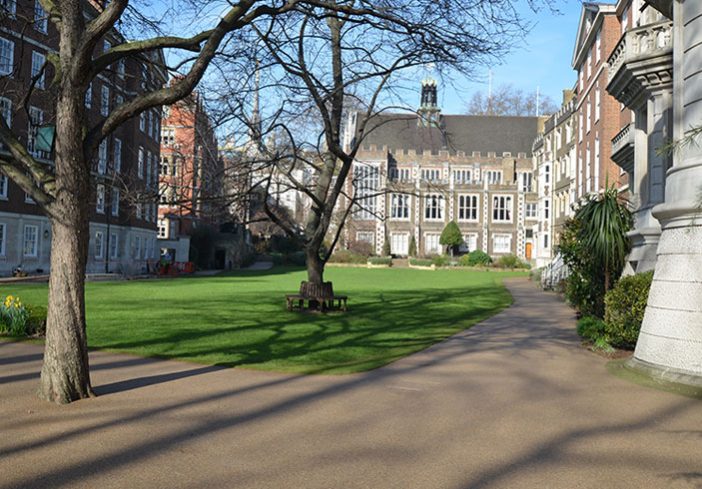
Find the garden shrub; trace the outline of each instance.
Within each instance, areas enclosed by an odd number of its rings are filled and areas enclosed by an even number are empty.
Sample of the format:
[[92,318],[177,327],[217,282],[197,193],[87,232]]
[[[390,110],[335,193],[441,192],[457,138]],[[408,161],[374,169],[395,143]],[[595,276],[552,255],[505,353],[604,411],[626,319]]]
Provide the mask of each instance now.
[[306,266],[306,256],[305,252],[301,251],[297,251],[289,254],[285,256],[286,262],[287,264],[297,266]]
[[584,339],[589,340],[594,342],[601,338],[604,338],[606,333],[605,328],[605,323],[601,319],[591,316],[587,316],[580,319],[577,324],[577,333]]
[[614,346],[624,348],[633,348],[636,343],[642,323],[653,276],[652,271],[622,278],[605,296],[605,323],[607,339]]
[[424,258],[409,257],[409,264],[413,266],[419,266],[430,267],[432,264],[432,259]]
[[512,269],[519,268],[528,268],[531,266],[524,262],[515,255],[513,254],[507,254],[509,255],[504,255],[498,258],[494,265],[499,268],[508,268]]
[[391,256],[392,252],[391,251],[391,244],[389,239],[390,238],[386,236],[383,246],[383,256],[387,257]]
[[531,270],[530,275],[530,280],[531,280],[539,284],[541,283],[542,276],[543,272],[543,268],[539,268]]
[[416,257],[417,255],[417,246],[416,241],[414,235],[412,235],[410,240],[408,253],[409,257]]
[[366,264],[368,258],[366,255],[360,254],[350,250],[340,250],[331,255],[329,262],[332,263],[360,264]]
[[26,307],[20,301],[19,297],[9,295],[4,298],[0,304],[0,332],[9,333],[10,335],[19,336],[27,334],[27,321],[29,314]]
[[480,250],[475,250],[463,256],[459,259],[459,264],[462,266],[484,266],[489,265],[492,261],[491,257],[486,253]]
[[374,250],[372,244],[365,241],[350,241],[348,245],[348,251],[363,256],[368,257],[374,254]]
[[368,258],[368,262],[372,265],[387,265],[392,266],[392,258],[389,256],[384,256],[382,257],[372,257]]
[[431,258],[431,263],[437,267],[445,267],[450,265],[450,259],[448,256],[442,255],[437,255]]
[[25,330],[25,334],[32,335],[44,336],[46,331],[47,312],[47,308],[42,306],[27,305],[26,307],[28,315]]

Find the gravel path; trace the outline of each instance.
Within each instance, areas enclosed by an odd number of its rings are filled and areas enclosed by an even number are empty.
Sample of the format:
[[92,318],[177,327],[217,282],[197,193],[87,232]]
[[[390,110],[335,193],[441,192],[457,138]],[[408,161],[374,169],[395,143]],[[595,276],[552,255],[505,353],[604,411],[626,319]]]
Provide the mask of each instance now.
[[640,387],[607,374],[605,360],[579,347],[572,314],[553,294],[542,293],[526,280],[507,282],[516,303],[497,316],[424,351],[377,370],[349,376],[297,376],[212,367],[98,352],[91,354],[93,382],[101,396],[62,407],[43,403],[33,396],[42,357],[40,346],[0,342],[0,488],[371,488],[375,489],[446,488],[702,488],[702,404],[698,401]]

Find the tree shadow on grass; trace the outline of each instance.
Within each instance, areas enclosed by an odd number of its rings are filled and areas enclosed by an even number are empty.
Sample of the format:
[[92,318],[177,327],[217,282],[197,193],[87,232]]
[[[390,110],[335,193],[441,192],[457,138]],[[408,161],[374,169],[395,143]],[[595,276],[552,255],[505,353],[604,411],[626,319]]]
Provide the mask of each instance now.
[[[270,362],[280,369],[305,373],[327,373],[355,371],[381,366],[408,354],[421,350],[498,312],[509,302],[507,293],[494,286],[476,286],[444,290],[417,290],[359,294],[346,314],[303,314],[283,311],[282,298],[238,293],[235,312],[231,303],[221,300],[199,301],[195,309],[182,312],[191,316],[188,326],[163,328],[146,338],[128,335],[94,344],[98,348],[166,358],[176,358],[228,367],[243,366],[259,366]],[[154,314],[164,314],[164,322],[173,309]],[[202,311],[216,311],[203,318]]]

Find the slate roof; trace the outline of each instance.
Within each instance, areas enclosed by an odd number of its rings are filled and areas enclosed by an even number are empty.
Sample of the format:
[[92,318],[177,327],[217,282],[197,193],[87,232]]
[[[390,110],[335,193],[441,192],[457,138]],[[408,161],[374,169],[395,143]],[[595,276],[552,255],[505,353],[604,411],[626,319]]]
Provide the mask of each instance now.
[[402,150],[414,150],[419,153],[427,149],[436,155],[441,150],[446,150],[453,154],[460,150],[469,155],[476,151],[485,154],[492,151],[499,156],[504,152],[511,152],[514,157],[519,153],[531,154],[532,145],[538,133],[538,117],[450,115],[441,115],[438,126],[426,127],[418,125],[416,114],[384,114],[374,117],[367,127],[370,131],[363,140],[363,149],[368,149],[372,143],[379,148],[383,146],[396,153]]

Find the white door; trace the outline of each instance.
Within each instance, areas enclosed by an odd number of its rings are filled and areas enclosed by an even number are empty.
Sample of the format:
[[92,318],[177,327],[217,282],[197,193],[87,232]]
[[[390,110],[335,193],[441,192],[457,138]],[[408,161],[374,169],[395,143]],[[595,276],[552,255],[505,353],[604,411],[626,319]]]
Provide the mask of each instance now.
[[391,236],[391,252],[393,255],[404,256],[408,256],[408,251],[409,235],[406,233],[392,233]]

